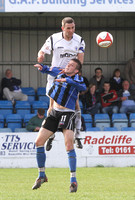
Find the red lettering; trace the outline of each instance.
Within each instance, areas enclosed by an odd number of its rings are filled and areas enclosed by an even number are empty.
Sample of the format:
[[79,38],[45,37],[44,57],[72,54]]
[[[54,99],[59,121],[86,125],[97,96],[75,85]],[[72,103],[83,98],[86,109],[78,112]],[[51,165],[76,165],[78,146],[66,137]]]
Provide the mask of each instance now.
[[113,135],[112,137],[108,137],[104,136],[99,138],[92,138],[92,136],[86,136],[84,142],[84,144],[130,144],[132,142],[132,138],[131,137],[127,137],[127,135]]
[[97,144],[98,143],[98,139],[97,138],[93,138],[92,142],[90,143],[93,144]]
[[130,137],[126,139],[126,143],[129,144],[131,143],[132,139],[131,137]]
[[87,143],[90,144],[90,141],[92,137],[90,136],[86,136],[84,142],[85,145]]
[[107,138],[105,141],[106,144],[110,144],[111,138]]
[[104,138],[100,138],[98,143],[101,144],[105,143],[104,142],[105,136],[102,137]]

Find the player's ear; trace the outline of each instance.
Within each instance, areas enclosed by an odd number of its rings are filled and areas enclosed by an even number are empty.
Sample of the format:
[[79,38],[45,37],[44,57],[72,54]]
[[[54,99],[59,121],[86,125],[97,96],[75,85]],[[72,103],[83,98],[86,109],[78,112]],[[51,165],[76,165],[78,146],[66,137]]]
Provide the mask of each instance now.
[[78,68],[77,70],[76,68],[76,74],[80,73],[79,72]]
[[61,28],[63,32],[64,27],[62,25]]

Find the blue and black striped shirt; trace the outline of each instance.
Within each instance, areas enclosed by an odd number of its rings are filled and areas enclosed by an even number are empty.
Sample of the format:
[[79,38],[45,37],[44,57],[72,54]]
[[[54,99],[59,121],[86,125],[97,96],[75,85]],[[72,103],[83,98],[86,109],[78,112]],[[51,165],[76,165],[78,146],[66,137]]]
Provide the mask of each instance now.
[[60,105],[67,108],[74,110],[75,110],[75,106],[78,95],[78,94],[80,91],[84,91],[86,90],[86,86],[83,80],[83,77],[82,77],[77,74],[71,77],[72,76],[68,76],[65,74],[59,74],[60,70],[56,67],[55,67],[50,70],[48,66],[43,66],[42,64],[43,68],[42,71],[40,72],[49,74],[53,76],[57,76],[56,79],[66,78],[66,82],[60,82],[54,81],[54,82],[48,93],[48,97],[49,96]]

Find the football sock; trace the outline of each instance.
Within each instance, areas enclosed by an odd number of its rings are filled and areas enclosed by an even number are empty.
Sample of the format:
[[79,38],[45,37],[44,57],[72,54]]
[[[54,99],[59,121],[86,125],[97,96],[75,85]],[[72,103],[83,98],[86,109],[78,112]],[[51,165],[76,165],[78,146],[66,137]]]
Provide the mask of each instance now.
[[70,175],[70,182],[72,183],[73,182],[77,182],[76,179],[76,172],[71,172]]
[[44,146],[40,147],[37,147],[37,155],[36,153],[37,157],[37,162],[39,170],[39,177],[45,177],[45,166],[46,156],[44,148]]
[[76,154],[74,149],[72,150],[71,150],[66,154],[68,154],[68,158],[70,171],[70,182],[76,182]]
[[75,128],[79,130],[81,129],[81,111],[80,110],[76,110],[75,113],[76,114],[75,119]]

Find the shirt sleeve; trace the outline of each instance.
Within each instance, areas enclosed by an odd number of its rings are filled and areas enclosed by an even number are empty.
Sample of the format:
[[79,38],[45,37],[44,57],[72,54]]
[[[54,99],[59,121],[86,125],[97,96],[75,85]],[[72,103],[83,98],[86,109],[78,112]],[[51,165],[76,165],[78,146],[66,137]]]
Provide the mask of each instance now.
[[70,77],[67,77],[66,80],[67,83],[73,86],[79,91],[85,91],[86,90],[86,86],[83,80],[83,77],[79,78],[79,77],[77,74],[74,79]]
[[50,67],[46,65],[40,64],[43,68],[40,72],[48,74],[50,74],[50,75],[55,77],[60,73],[61,69],[57,67]]
[[84,53],[85,51],[85,43],[83,39],[84,38],[81,38],[80,47],[79,48],[79,52],[77,53]]
[[49,54],[50,56],[52,49],[52,38],[51,40],[52,36],[50,36],[45,42],[43,46],[41,48],[41,52],[42,50],[45,54]]

